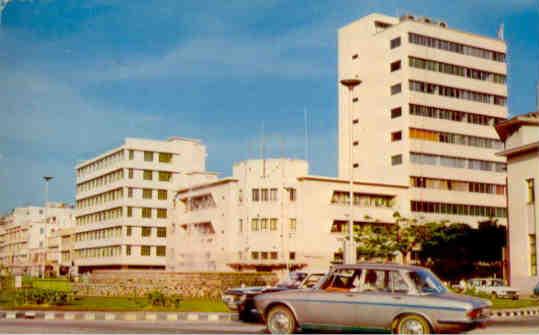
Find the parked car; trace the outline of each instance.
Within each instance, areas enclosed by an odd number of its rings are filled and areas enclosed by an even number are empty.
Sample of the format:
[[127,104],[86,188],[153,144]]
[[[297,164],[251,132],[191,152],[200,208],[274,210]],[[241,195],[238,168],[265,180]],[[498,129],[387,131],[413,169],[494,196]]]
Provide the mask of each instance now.
[[489,317],[491,302],[487,300],[451,293],[430,270],[420,267],[395,264],[382,264],[362,263],[360,264],[335,266],[315,287],[296,290],[258,294],[255,298],[255,306],[265,322],[270,333],[293,333],[299,328],[305,330],[313,329],[335,331],[348,330],[374,332],[391,330],[396,333],[419,334],[437,333],[449,331],[460,332],[484,326]]
[[533,295],[538,296],[539,296],[539,281],[534,288],[533,291]]
[[519,300],[519,292],[517,289],[509,287],[504,284],[503,280],[494,278],[475,278],[467,280],[467,289],[474,289],[479,292],[490,294],[493,299],[498,298],[506,298],[515,300]]
[[259,321],[260,317],[254,305],[254,297],[262,293],[274,292],[302,288],[307,288],[314,287],[324,275],[323,273],[314,273],[310,274],[303,272],[291,272],[288,278],[273,287],[264,286],[254,287],[249,287],[233,288],[226,291],[225,292],[222,297],[223,301],[230,310],[238,312],[240,320],[245,321]]

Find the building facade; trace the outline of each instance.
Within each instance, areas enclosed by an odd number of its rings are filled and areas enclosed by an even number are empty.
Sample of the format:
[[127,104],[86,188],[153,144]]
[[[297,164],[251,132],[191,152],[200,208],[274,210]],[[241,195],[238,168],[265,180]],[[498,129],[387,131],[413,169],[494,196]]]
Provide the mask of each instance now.
[[338,32],[338,79],[358,78],[362,83],[352,90],[339,85],[339,178],[347,179],[351,176],[355,180],[409,186],[409,209],[415,217],[466,223],[476,227],[477,222],[494,218],[503,224],[506,220],[506,158],[494,155],[503,147],[492,125],[507,118],[506,45],[504,41],[447,28],[447,23],[409,16],[398,18],[373,13],[342,28]]
[[353,183],[354,207],[349,205],[350,184],[346,180],[308,175],[307,161],[281,158],[282,159],[247,160],[234,165],[232,177],[194,186],[180,190],[176,195],[169,239],[169,256],[167,269],[173,271],[263,271],[281,271],[303,269],[325,272],[332,263],[342,261],[343,239],[347,234],[347,224],[351,215],[355,226],[366,224],[394,224],[393,213],[398,212],[407,216],[406,186],[379,184]]
[[505,149],[498,154],[507,158],[508,192],[508,238],[510,269],[510,284],[522,289],[526,293],[530,293],[531,289],[539,282],[537,253],[539,245],[538,235],[539,229],[539,141],[539,111],[533,113],[517,116],[497,125],[496,129],[501,138],[505,143]]
[[77,183],[76,202],[76,226],[74,238],[74,259],[80,273],[97,269],[117,269],[121,268],[164,269],[166,262],[167,228],[170,217],[169,213],[171,201],[174,191],[193,182],[202,182],[216,179],[215,174],[205,172],[206,148],[200,141],[176,137],[163,141],[127,138],[121,146],[76,166]]
[[46,207],[24,207],[16,208],[1,220],[2,228],[0,228],[0,263],[12,273],[19,274],[40,275],[45,271],[55,273],[58,269],[58,262],[54,239],[50,240],[57,232],[65,228],[74,226],[74,209],[70,205],[59,203],[47,203]]

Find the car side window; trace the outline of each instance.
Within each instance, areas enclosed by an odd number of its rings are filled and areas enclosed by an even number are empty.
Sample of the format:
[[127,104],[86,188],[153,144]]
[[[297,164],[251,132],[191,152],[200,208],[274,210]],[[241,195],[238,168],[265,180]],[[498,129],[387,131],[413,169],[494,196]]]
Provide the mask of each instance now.
[[331,277],[321,288],[327,291],[338,292],[345,292],[356,291],[359,286],[360,270],[355,271],[350,269],[342,269],[344,270],[335,271]]
[[408,293],[409,289],[408,285],[402,276],[398,271],[390,271],[389,274],[389,281],[391,292],[398,293]]
[[373,269],[367,269],[364,278],[364,282],[362,283],[360,291],[365,292],[385,292],[389,291],[389,278],[386,271]]

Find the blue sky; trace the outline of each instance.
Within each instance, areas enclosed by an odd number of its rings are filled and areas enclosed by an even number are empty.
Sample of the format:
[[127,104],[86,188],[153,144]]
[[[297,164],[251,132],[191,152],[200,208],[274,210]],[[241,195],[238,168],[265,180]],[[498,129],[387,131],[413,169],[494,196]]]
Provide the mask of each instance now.
[[26,204],[40,204],[43,200],[43,175],[55,175],[50,190],[50,200],[73,202],[75,181],[73,168],[76,163],[119,145],[124,137],[142,137],[162,139],[175,135],[202,139],[208,147],[208,169],[229,176],[232,162],[256,156],[263,121],[269,156],[303,157],[303,110],[309,113],[311,173],[336,176],[337,144],[336,32],[338,28],[366,14],[377,12],[393,15],[409,12],[447,21],[451,27],[492,36],[503,21],[509,50],[510,113],[515,114],[532,111],[535,101],[535,85],[539,75],[539,0],[369,1],[312,1],[235,0],[219,1],[81,0],[19,1],[11,0],[1,13],[0,46],[0,212]]

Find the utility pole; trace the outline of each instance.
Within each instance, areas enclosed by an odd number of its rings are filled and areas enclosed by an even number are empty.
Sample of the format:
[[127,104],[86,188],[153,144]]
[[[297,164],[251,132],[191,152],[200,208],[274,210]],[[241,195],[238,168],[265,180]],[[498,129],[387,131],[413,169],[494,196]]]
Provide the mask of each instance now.
[[47,232],[48,224],[48,212],[47,208],[48,198],[48,186],[49,182],[54,178],[51,176],[43,176],[43,178],[45,182],[45,187],[44,208],[44,223],[45,221],[44,228],[44,244],[43,242],[44,250],[44,257],[41,275],[43,279],[45,277],[46,265],[47,261],[48,241],[48,236]]

